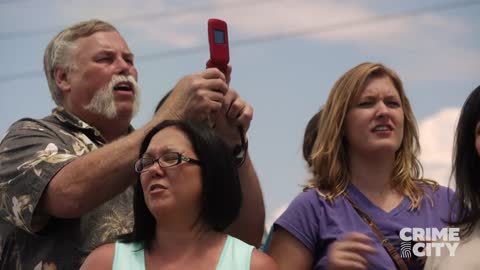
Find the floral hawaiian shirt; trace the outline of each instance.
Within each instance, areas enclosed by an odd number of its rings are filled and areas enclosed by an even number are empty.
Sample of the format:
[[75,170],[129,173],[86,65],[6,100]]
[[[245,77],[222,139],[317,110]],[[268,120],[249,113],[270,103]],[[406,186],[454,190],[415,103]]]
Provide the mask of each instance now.
[[91,250],[103,243],[113,241],[118,235],[130,232],[133,226],[133,191],[132,187],[95,209],[79,218],[71,219],[62,219],[34,214],[44,190],[55,174],[71,161],[104,145],[105,141],[97,130],[66,111],[61,107],[56,107],[51,115],[39,120],[27,118],[19,120],[11,126],[4,137],[0,139],[0,269],[34,270],[49,269],[78,269],[81,263]]

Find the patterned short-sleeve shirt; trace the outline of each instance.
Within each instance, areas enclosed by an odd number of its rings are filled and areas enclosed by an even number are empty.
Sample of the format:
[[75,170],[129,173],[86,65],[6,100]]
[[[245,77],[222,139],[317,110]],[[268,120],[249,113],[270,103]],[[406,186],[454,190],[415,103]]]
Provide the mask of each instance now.
[[132,207],[133,191],[131,187],[104,204],[79,218],[71,219],[62,219],[34,214],[40,199],[48,183],[61,168],[78,157],[95,150],[105,144],[105,140],[97,130],[58,106],[51,115],[39,120],[27,118],[19,120],[11,126],[0,143],[0,269],[78,269],[82,261],[92,249],[105,242],[114,241],[117,236],[131,231],[133,224],[133,211]]

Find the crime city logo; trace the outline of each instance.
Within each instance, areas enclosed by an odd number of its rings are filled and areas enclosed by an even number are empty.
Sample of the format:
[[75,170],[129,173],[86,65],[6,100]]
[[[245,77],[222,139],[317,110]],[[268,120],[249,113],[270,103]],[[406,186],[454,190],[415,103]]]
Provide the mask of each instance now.
[[460,228],[444,228],[440,229],[434,228],[403,228],[400,232],[399,236],[402,241],[400,248],[400,254],[402,258],[411,258],[412,255],[417,257],[434,256],[441,256],[441,254],[447,254],[450,256],[455,256],[455,252],[459,244],[460,238],[459,236]]

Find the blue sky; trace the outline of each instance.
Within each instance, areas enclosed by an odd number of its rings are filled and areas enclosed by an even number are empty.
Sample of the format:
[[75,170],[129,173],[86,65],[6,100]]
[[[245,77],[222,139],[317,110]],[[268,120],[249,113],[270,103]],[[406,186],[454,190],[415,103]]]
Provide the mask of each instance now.
[[43,51],[50,39],[64,27],[85,19],[98,18],[112,22],[120,31],[137,57],[136,63],[143,92],[141,110],[132,123],[137,128],[148,121],[158,100],[184,75],[203,69],[208,56],[206,22],[211,17],[225,19],[229,25],[230,57],[233,70],[231,86],[253,105],[255,112],[249,135],[250,152],[259,174],[267,207],[268,222],[299,193],[308,176],[300,153],[304,127],[312,114],[323,104],[336,79],[351,67],[365,61],[379,61],[396,70],[402,79],[419,123],[425,176],[446,184],[450,167],[452,137],[459,109],[470,92],[480,84],[480,45],[479,20],[480,1],[399,1],[369,0],[349,1],[282,0],[232,1],[222,0],[200,1],[184,0],[142,1],[112,0],[64,1],[0,0],[0,133],[4,133],[12,122],[22,117],[42,117],[48,114],[53,106],[42,70]]

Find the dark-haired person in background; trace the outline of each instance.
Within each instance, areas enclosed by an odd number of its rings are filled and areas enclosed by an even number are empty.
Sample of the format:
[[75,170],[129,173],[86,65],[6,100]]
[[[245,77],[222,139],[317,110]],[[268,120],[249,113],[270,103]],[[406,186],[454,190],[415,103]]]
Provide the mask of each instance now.
[[455,251],[455,255],[451,256],[443,248],[441,257],[432,256],[428,258],[425,269],[432,270],[456,269],[469,270],[480,269],[480,259],[478,255],[480,248],[480,85],[468,97],[462,108],[456,131],[453,154],[453,164],[452,173],[455,177],[456,197],[458,204],[454,204],[451,211],[451,218],[450,227],[460,227],[460,243]]
[[166,120],[154,128],[147,134],[141,146],[139,157],[134,166],[138,176],[134,191],[134,227],[132,232],[124,236],[114,244],[107,244],[92,252],[81,269],[148,269],[198,269],[241,270],[258,269],[273,270],[277,268],[273,260],[253,247],[223,232],[237,217],[240,210],[242,195],[238,174],[231,154],[221,139],[205,124],[191,122]]
[[320,127],[321,123],[320,122],[319,123],[323,108],[319,110],[321,111],[316,112],[311,118],[308,122],[304,132],[304,137],[302,147],[302,151],[304,160],[306,161],[309,168],[310,169],[312,165],[312,161],[311,152],[313,148],[318,132],[318,130]]

